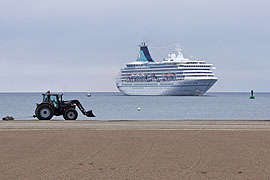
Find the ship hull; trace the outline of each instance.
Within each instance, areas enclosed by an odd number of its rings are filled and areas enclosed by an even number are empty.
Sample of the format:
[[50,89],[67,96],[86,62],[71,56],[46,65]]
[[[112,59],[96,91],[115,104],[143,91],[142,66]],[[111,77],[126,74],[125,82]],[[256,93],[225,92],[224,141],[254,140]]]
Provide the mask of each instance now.
[[213,77],[215,78],[193,79],[187,79],[179,81],[157,82],[149,82],[117,83],[117,85],[119,91],[126,95],[146,95],[167,96],[197,96],[205,94],[216,82],[217,78]]

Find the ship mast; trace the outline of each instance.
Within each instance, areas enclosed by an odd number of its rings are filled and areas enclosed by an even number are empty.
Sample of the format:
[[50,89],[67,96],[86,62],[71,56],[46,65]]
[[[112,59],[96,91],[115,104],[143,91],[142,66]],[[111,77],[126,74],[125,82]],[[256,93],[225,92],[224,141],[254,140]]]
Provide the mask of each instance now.
[[181,60],[185,59],[183,55],[182,50],[180,48],[178,43],[176,43],[176,45],[175,50],[178,54],[176,58],[177,60]]

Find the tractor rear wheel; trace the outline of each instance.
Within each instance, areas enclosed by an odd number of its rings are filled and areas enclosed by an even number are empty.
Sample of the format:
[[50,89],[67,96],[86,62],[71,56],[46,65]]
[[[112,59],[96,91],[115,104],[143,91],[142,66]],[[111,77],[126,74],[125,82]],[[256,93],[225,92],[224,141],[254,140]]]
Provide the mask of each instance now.
[[77,111],[73,108],[70,108],[66,110],[65,111],[63,115],[63,116],[65,120],[76,120],[78,116],[78,115]]
[[39,105],[36,109],[35,113],[37,118],[40,120],[50,120],[53,116],[54,115],[54,111],[52,107],[48,104],[43,104]]

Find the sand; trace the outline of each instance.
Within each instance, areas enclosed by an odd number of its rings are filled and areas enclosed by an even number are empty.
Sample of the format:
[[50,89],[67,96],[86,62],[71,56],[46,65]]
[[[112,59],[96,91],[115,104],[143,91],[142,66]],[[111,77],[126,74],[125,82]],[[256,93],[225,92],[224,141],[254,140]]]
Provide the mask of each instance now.
[[144,121],[7,121],[0,121],[0,179],[96,179],[135,180],[148,179],[152,180],[183,179],[270,179],[270,121]]

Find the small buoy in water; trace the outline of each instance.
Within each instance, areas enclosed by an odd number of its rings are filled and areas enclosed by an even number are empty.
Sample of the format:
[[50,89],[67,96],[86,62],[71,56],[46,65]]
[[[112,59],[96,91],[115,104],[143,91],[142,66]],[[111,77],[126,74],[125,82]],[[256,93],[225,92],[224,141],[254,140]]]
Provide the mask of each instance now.
[[253,90],[251,90],[251,94],[250,99],[255,99],[255,96],[253,94]]
[[87,97],[90,97],[92,95],[89,93],[88,92]]
[[140,111],[142,109],[139,107],[138,106],[137,111]]

